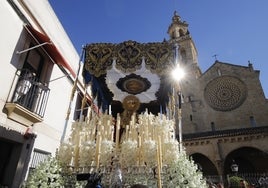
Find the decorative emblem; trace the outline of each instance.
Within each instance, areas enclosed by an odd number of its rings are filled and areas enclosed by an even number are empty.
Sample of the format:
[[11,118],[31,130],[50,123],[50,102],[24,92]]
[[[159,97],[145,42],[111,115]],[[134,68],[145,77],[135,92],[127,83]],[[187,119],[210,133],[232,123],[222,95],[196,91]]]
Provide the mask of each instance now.
[[168,43],[162,42],[164,43],[151,43],[145,44],[144,50],[145,52],[145,57],[146,67],[150,69],[152,71],[150,72],[156,73],[159,75],[161,75],[167,71],[169,71],[168,68],[172,67],[171,62],[174,62],[174,53],[172,49],[173,47]]
[[135,95],[145,91],[151,87],[151,84],[147,79],[135,74],[130,74],[123,78],[120,78],[116,84],[118,88],[122,90],[122,91],[129,92],[127,93],[131,94]]
[[174,62],[174,55],[173,44],[167,42],[149,43],[139,43],[131,40],[116,44],[108,43],[96,43],[90,44],[85,47],[85,68],[88,72],[97,77],[106,74],[106,72],[112,68],[112,64],[115,59],[115,64],[116,68],[123,72],[133,72],[141,68],[142,61],[144,60],[146,64],[146,68],[152,72],[162,76],[165,72],[169,71],[168,68],[171,67],[171,63]]
[[230,111],[235,109],[239,107],[245,100],[247,96],[247,92],[246,85],[239,79],[235,77],[229,76],[221,76],[209,82],[206,87],[204,93],[205,99],[209,105],[211,107],[215,110],[220,111]]
[[117,56],[116,67],[123,71],[123,72],[127,72],[134,71],[140,68],[142,62],[141,45],[138,43],[134,41],[127,41],[117,45],[117,49],[115,55]]
[[86,47],[85,62],[85,66],[86,70],[90,72],[92,74],[97,77],[106,73],[107,69],[110,69],[112,66],[113,58],[112,60],[113,54],[112,56],[113,50],[113,45],[109,43],[105,43],[103,44],[93,44],[89,45]]

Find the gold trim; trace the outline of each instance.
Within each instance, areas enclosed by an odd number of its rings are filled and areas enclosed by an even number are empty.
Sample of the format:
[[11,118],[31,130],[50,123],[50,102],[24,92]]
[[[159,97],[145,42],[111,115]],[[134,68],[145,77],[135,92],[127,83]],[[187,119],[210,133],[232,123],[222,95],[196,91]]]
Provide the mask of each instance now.
[[107,70],[111,70],[113,61],[114,59],[116,68],[124,72],[132,72],[141,68],[142,60],[145,59],[146,68],[152,72],[162,76],[171,66],[174,61],[174,55],[173,44],[167,42],[151,43],[144,43],[144,44],[133,41],[126,41],[118,44],[106,43],[95,43],[87,45],[85,48],[86,55],[85,56],[85,69],[91,74],[97,77],[106,74]]

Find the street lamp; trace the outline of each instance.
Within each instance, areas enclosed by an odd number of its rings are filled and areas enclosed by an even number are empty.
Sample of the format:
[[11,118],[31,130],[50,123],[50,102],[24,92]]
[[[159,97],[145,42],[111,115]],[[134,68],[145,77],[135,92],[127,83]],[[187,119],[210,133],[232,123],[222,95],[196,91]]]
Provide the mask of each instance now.
[[231,168],[232,173],[237,174],[238,172],[239,167],[238,164],[236,164],[234,160],[233,161],[230,168]]

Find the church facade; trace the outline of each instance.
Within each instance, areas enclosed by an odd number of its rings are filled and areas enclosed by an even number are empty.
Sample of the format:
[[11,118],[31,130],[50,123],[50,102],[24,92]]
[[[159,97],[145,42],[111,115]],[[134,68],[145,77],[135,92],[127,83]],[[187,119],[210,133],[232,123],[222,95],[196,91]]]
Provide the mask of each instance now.
[[[126,110],[122,108],[124,99],[134,95],[139,101],[139,109],[135,111],[142,114],[147,108],[151,113],[169,116],[173,109],[181,110],[181,125],[182,132],[177,129],[176,134],[179,140],[182,133],[182,141],[188,155],[190,155],[199,166],[206,177],[212,177],[211,181],[219,182],[225,180],[227,175],[235,172],[230,169],[235,163],[238,167],[238,173],[267,173],[268,167],[266,163],[268,157],[267,153],[268,113],[268,101],[265,97],[259,78],[260,71],[254,69],[253,65],[249,62],[247,66],[241,66],[216,60],[214,64],[206,71],[202,73],[198,65],[197,50],[189,31],[187,22],[181,20],[180,16],[175,12],[168,30],[169,40],[157,43],[148,43],[144,44],[133,41],[126,41],[118,44],[104,43],[87,44],[86,50],[84,73],[85,80],[92,83],[93,94],[99,98],[99,105],[105,112],[110,104],[114,117],[118,113],[125,114]],[[169,74],[177,63],[184,69],[186,76],[178,82],[171,81]],[[181,103],[177,104],[179,99]]]
[[266,163],[268,158],[267,153],[268,148],[265,143],[267,143],[268,119],[268,101],[265,97],[259,78],[260,71],[254,70],[253,66],[249,61],[248,66],[240,66],[216,60],[214,64],[205,72],[201,74],[197,61],[197,51],[188,30],[186,22],[181,21],[180,17],[175,14],[172,23],[169,28],[170,42],[174,42],[179,44],[179,51],[181,63],[185,68],[188,76],[181,81],[181,88],[184,98],[184,102],[182,105],[182,124],[183,142],[187,152],[199,165],[205,175],[218,175],[224,178],[225,175],[233,173],[231,167],[233,163],[238,164],[238,173],[267,173],[268,167]]

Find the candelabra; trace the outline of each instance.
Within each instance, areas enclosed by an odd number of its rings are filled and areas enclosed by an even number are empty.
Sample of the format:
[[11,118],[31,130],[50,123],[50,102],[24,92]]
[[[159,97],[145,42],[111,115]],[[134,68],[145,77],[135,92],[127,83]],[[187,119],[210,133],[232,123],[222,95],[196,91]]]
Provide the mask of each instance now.
[[[90,120],[82,122],[75,122],[72,127],[72,132],[68,141],[61,144],[58,156],[61,162],[67,167],[64,169],[70,173],[85,174],[99,173],[103,175],[103,182],[111,185],[112,178],[112,174],[118,174],[119,168],[124,177],[124,182],[122,179],[122,184],[132,184],[136,183],[147,184],[158,184],[158,188],[162,186],[163,167],[165,169],[177,160],[179,152],[178,147],[178,143],[175,137],[175,128],[174,121],[168,119],[163,114],[155,116],[146,112],[138,116],[138,120],[134,119],[137,115],[133,114],[130,125],[119,139],[120,123],[120,116],[118,115],[114,126],[112,115],[103,114],[99,117],[95,116]],[[116,131],[114,135],[114,127]]]

